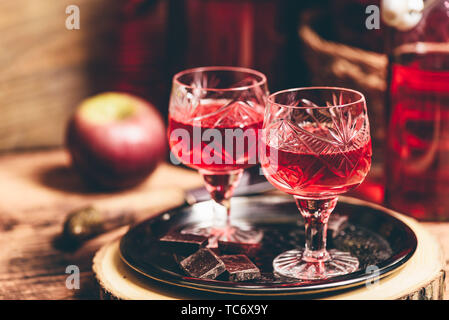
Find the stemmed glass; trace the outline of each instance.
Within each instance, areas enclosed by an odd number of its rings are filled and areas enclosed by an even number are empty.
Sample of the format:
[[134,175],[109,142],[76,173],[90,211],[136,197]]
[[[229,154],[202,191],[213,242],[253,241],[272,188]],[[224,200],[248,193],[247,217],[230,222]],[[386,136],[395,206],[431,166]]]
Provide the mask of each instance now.
[[364,179],[370,169],[372,152],[368,118],[365,99],[361,93],[350,89],[326,87],[313,87],[286,90],[271,94],[268,98],[261,140],[261,163],[264,174],[275,187],[294,196],[298,208],[305,221],[305,250],[295,249],[282,253],[273,260],[273,267],[276,274],[306,280],[322,279],[350,273],[358,269],[359,264],[358,259],[349,253],[336,250],[326,250],[326,236],[328,219],[337,203],[338,196],[358,186]]
[[185,228],[182,232],[209,236],[209,247],[216,247],[218,240],[252,244],[259,243],[263,235],[260,231],[246,224],[230,222],[230,199],[245,169],[258,163],[258,149],[259,133],[262,126],[266,100],[268,93],[266,75],[254,70],[237,67],[213,67],[196,68],[183,71],[174,75],[169,110],[169,126],[168,131],[171,154],[175,156],[171,161],[178,160],[190,167],[198,170],[204,179],[205,185],[213,200],[215,212],[226,211],[226,219],[211,221]]

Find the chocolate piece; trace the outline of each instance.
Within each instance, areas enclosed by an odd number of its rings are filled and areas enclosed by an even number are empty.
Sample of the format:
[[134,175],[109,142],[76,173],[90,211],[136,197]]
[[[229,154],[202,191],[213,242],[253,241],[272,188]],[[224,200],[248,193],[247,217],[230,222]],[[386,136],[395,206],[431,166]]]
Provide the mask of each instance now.
[[220,251],[221,252],[227,254],[244,254],[244,255],[252,257],[256,255],[261,246],[260,243],[253,244],[251,243],[241,243],[235,242],[218,240],[218,247]]
[[221,274],[226,271],[225,265],[221,259],[213,252],[207,248],[201,248],[200,250],[181,261],[180,265],[187,274],[193,277],[203,279],[215,279]]
[[259,269],[255,266],[247,256],[243,255],[224,255],[219,258],[224,262],[226,269],[229,274],[229,280],[234,281],[246,281],[255,279],[260,278],[261,274]]
[[200,248],[205,246],[208,242],[208,238],[203,236],[198,235],[186,234],[182,234],[178,232],[174,232],[172,231],[160,238],[160,242],[162,247],[170,249],[178,253],[182,254],[186,256],[196,251]]

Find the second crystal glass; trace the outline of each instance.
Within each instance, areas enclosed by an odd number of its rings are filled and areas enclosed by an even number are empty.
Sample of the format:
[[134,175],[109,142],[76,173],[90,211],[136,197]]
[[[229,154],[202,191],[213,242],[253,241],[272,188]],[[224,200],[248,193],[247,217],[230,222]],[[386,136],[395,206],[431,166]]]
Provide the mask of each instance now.
[[313,87],[286,90],[275,93],[269,96],[267,104],[261,146],[262,151],[261,160],[263,171],[268,180],[277,188],[294,196],[299,210],[305,220],[305,250],[295,249],[280,254],[273,262],[273,270],[280,275],[307,280],[323,279],[345,274],[358,270],[359,261],[349,253],[335,250],[326,251],[326,236],[328,219],[337,202],[338,196],[358,186],[364,179],[370,169],[371,161],[371,142],[365,98],[361,93],[349,89],[325,87]]
[[186,233],[201,234],[210,237],[209,247],[216,246],[218,240],[246,243],[259,243],[263,233],[247,225],[230,223],[230,199],[236,186],[239,182],[244,169],[257,164],[259,133],[263,123],[264,108],[268,92],[266,77],[262,73],[250,69],[235,67],[203,67],[182,71],[174,76],[169,109],[169,142],[172,155],[184,164],[199,171],[204,179],[206,187],[215,203],[214,210],[225,209],[227,218],[221,223],[217,220],[197,225],[182,231]]

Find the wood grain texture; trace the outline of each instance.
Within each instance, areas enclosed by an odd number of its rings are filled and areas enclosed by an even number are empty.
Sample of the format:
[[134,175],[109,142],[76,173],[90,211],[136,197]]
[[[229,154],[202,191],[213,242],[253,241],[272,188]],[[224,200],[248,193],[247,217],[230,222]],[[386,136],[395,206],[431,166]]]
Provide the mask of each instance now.
[[[131,208],[144,218],[164,209],[177,205],[183,201],[183,190],[201,185],[202,181],[195,172],[166,165],[162,165],[144,184],[133,189],[118,193],[98,193],[89,189],[70,168],[68,154],[62,150],[4,154],[0,158],[0,299],[99,299],[98,288],[91,269],[93,256],[101,246],[117,238],[126,231],[126,227],[93,239],[76,251],[68,251],[56,241],[62,230],[62,224],[67,213],[74,209],[91,204],[103,209],[112,209]],[[439,239],[446,253],[446,271],[449,254],[449,223],[423,223],[422,225]],[[81,286],[79,290],[68,290],[65,285],[66,277],[65,268],[71,264],[79,266],[81,273]],[[447,291],[445,298],[449,298]]]
[[[92,257],[100,246],[125,232],[126,227],[92,240],[76,251],[67,250],[58,240],[66,214],[72,210],[90,204],[102,209],[131,209],[144,218],[159,211],[181,204],[184,199],[183,189],[201,185],[201,179],[195,172],[162,164],[153,175],[141,185],[133,189],[118,193],[97,193],[89,189],[69,167],[69,157],[63,150],[50,151],[1,156],[0,163],[0,299],[51,299],[98,298],[98,291],[91,271]],[[65,285],[67,275],[64,270],[71,264],[79,266],[81,273],[81,281],[80,290],[68,290]]]
[[66,121],[73,109],[82,99],[98,90],[99,76],[106,77],[105,64],[108,51],[112,44],[114,27],[119,13],[120,1],[92,0],[79,0],[75,2],[80,9],[80,30],[68,30],[65,25],[65,21],[68,16],[65,11],[67,6],[75,3],[70,0],[41,0],[37,1],[21,0],[1,0],[0,5],[0,95],[1,106],[0,129],[0,150],[41,146],[52,146],[61,144]]

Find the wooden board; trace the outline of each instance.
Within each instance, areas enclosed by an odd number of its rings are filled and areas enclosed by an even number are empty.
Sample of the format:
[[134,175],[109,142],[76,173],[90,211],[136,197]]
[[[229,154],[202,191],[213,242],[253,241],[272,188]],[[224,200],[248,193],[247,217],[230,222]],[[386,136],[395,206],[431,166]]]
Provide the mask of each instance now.
[[[392,299],[435,300],[443,298],[444,290],[444,260],[441,248],[435,238],[414,220],[391,211],[391,214],[405,222],[416,233],[418,240],[418,247],[412,258],[398,271],[374,284],[365,286],[326,298],[327,299]],[[201,293],[183,290],[159,284],[136,273],[121,261],[118,250],[118,239],[100,249],[93,260],[93,268],[104,299],[164,299],[202,297]],[[295,296],[300,299],[305,296]],[[238,299],[238,295],[232,297]],[[352,202],[360,202],[356,200]]]

